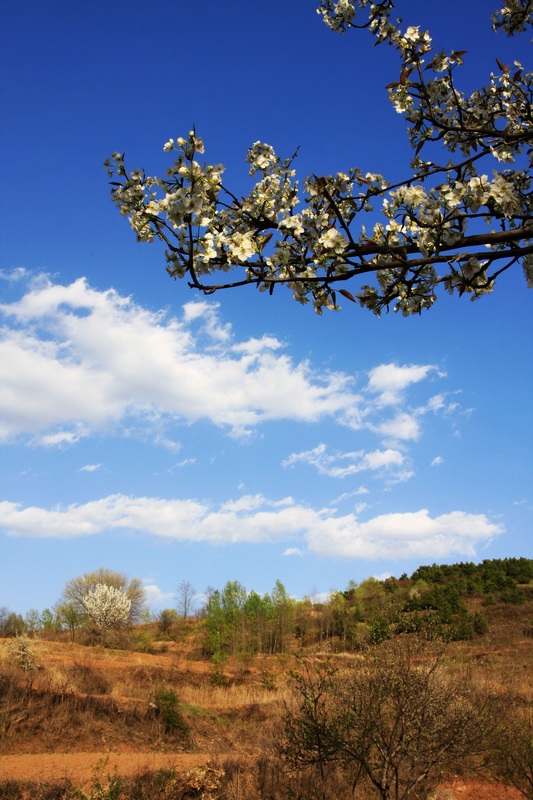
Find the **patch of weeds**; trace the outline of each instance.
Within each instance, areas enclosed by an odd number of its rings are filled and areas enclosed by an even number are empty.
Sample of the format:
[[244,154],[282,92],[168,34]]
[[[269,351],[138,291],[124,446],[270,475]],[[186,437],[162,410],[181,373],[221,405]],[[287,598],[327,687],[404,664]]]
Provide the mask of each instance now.
[[33,781],[28,781],[8,780],[0,781],[0,796],[1,800],[32,800],[72,800],[77,797],[76,791],[69,779],[64,778],[56,782],[37,783]]
[[71,781],[65,778],[54,784],[45,783],[39,786],[39,794],[34,794],[32,793],[28,796],[40,800],[71,800],[74,794],[74,790]]
[[153,652],[153,638],[147,631],[142,631],[135,635],[135,650],[138,652],[145,653],[149,654]]
[[212,711],[210,711],[201,706],[195,705],[188,703],[182,703],[181,708],[185,710],[195,719],[201,716],[206,717],[214,721],[216,721],[220,719],[218,715]]
[[72,679],[79,691],[85,694],[103,695],[109,693],[112,687],[110,682],[101,671],[86,663],[74,662],[68,671],[69,677]]
[[22,800],[23,796],[21,786],[18,781],[6,780],[0,782],[0,797],[4,800]]
[[74,794],[75,800],[120,800],[122,794],[123,782],[121,778],[117,773],[116,766],[113,774],[108,774],[104,779],[102,775],[108,763],[107,757],[97,764],[93,773],[92,785],[89,789],[88,794],[81,789],[77,789]]

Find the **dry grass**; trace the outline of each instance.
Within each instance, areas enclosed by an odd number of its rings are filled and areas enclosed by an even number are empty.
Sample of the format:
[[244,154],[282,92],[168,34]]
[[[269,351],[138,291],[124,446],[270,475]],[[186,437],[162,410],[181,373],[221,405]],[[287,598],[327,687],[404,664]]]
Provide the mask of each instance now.
[[[120,792],[112,796],[112,787],[97,796],[104,800],[178,800],[193,797],[209,797],[211,789],[192,789],[194,781],[210,780],[219,782],[210,794],[224,800],[284,800],[288,797],[314,797],[318,777],[312,770],[290,775],[274,756],[275,742],[280,739],[285,705],[293,701],[289,673],[298,664],[294,658],[255,657],[247,666],[227,660],[221,685],[214,685],[211,664],[200,655],[200,645],[189,632],[185,641],[155,644],[150,653],[90,647],[64,641],[37,643],[41,668],[30,677],[4,659],[0,645],[0,754],[88,751],[98,753],[113,750],[136,752],[152,750],[177,753],[189,750],[210,755],[214,771],[207,777],[178,775],[172,772],[147,773],[120,781]],[[533,638],[523,633],[531,622],[532,605],[526,608],[493,607],[485,609],[491,629],[483,639],[451,644],[447,651],[447,666],[451,677],[457,678],[467,670],[480,683],[503,688],[513,698],[518,714],[533,704]],[[68,781],[59,781],[51,786],[0,781],[1,800],[85,800]],[[174,692],[190,735],[168,729],[155,701],[162,692]],[[361,654],[332,654],[327,647],[314,650],[312,657],[319,661],[332,657],[342,669],[348,669],[362,659]],[[354,796],[336,772],[328,772],[326,792],[339,800]]]

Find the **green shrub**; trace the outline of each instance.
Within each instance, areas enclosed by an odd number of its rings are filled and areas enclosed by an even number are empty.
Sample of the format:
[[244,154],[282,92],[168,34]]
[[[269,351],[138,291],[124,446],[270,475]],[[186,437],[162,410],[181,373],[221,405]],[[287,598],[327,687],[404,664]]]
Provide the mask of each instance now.
[[472,617],[472,623],[473,629],[475,634],[479,636],[485,635],[488,631],[489,627],[488,622],[485,616],[479,612],[475,612]]
[[164,728],[167,733],[179,733],[186,737],[190,735],[190,729],[188,724],[181,713],[179,699],[176,693],[173,689],[165,688],[160,688],[155,692],[154,701],[155,708],[158,715],[163,722]]

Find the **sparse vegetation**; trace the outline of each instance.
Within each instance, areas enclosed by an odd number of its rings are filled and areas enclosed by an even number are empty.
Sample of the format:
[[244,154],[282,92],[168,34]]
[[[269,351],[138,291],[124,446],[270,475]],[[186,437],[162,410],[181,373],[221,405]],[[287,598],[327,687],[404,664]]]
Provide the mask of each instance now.
[[[533,797],[533,767],[531,746],[533,638],[530,634],[533,614],[533,587],[527,558],[493,563],[422,567],[411,576],[353,583],[320,603],[293,600],[278,581],[271,594],[263,597],[235,582],[210,595],[205,613],[185,620],[172,613],[143,624],[131,627],[125,636],[106,647],[91,641],[86,623],[76,627],[74,642],[70,625],[45,627],[36,611],[29,617],[31,636],[5,636],[0,652],[0,755],[32,753],[168,753],[172,769],[145,771],[137,775],[115,774],[113,762],[83,785],[58,775],[56,780],[39,782],[4,780],[0,785],[1,800],[178,800],[192,797],[243,800],[414,798],[425,798],[433,785],[454,778],[498,781],[516,793],[507,797]],[[509,604],[505,591],[520,592],[524,602]],[[379,736],[392,747],[385,766]],[[191,769],[186,760],[198,757],[205,766]],[[19,618],[7,610],[3,620]]]

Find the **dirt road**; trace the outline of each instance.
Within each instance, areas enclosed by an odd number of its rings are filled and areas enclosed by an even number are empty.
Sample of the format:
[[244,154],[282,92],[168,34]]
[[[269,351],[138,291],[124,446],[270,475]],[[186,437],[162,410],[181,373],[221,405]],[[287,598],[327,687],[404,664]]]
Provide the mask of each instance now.
[[83,787],[90,783],[96,773],[102,780],[116,772],[121,775],[131,775],[148,770],[169,769],[173,767],[182,772],[206,764],[209,759],[208,754],[178,754],[126,752],[122,753],[70,753],[8,755],[0,756],[0,780],[13,780],[47,782],[69,777],[76,786]]

